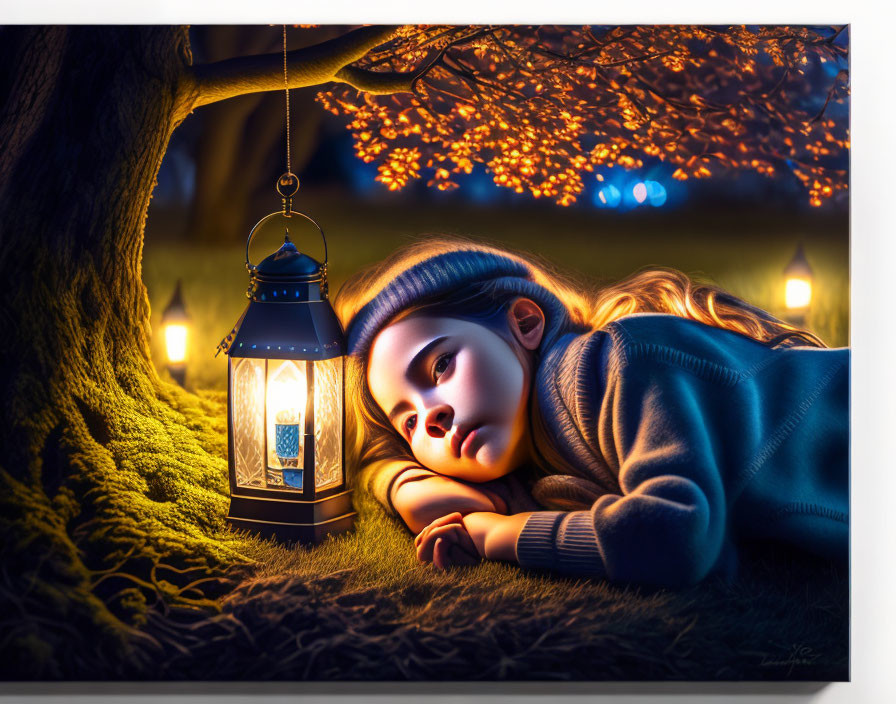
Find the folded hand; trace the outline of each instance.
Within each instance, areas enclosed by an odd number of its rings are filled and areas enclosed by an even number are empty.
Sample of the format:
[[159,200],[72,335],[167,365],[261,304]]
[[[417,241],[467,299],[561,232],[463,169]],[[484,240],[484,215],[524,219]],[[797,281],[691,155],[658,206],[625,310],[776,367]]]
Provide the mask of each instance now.
[[423,529],[415,539],[417,558],[421,563],[431,562],[437,569],[444,570],[453,565],[474,565],[480,563],[481,557],[472,539],[463,524],[463,516],[458,511],[436,519]]

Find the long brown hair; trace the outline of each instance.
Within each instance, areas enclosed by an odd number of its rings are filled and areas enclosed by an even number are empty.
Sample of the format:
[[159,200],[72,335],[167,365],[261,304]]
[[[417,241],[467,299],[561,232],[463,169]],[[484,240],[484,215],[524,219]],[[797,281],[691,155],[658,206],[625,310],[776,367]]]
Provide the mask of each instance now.
[[[334,308],[345,328],[360,309],[397,275],[420,261],[442,253],[461,249],[490,252],[524,262],[530,269],[534,280],[555,295],[566,306],[573,329],[581,331],[597,330],[623,316],[640,312],[651,312],[672,314],[743,334],[770,346],[807,345],[821,347],[827,346],[810,332],[782,321],[711,284],[696,282],[680,271],[669,268],[652,268],[639,271],[614,284],[599,289],[595,284],[560,271],[541,256],[518,252],[457,236],[434,235],[408,245],[354,275],[345,282],[334,299]],[[367,359],[351,356],[346,363],[346,444],[348,465],[356,470],[383,460],[404,460],[416,462],[408,446],[373,399],[366,380]],[[485,283],[438,299],[422,300],[403,310],[393,321],[422,310],[481,322],[507,335],[504,312],[511,301],[497,294]],[[532,432],[526,434],[530,452],[542,474],[564,474],[584,477],[582,470],[569,464],[553,446],[536,404],[531,404]]]

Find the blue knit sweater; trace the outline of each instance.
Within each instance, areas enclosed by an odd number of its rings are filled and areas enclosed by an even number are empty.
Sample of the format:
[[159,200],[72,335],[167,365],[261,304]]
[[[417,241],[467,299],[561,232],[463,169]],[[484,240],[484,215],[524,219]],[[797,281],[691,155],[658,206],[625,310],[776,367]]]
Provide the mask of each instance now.
[[781,540],[822,556],[845,560],[848,553],[848,399],[849,349],[770,348],[745,336],[675,316],[637,313],[620,319],[595,332],[562,334],[544,353],[535,380],[536,400],[559,453],[604,492],[589,510],[536,512],[528,519],[516,545],[521,566],[632,582],[676,586],[695,583],[714,570],[730,574],[738,541],[749,537]]

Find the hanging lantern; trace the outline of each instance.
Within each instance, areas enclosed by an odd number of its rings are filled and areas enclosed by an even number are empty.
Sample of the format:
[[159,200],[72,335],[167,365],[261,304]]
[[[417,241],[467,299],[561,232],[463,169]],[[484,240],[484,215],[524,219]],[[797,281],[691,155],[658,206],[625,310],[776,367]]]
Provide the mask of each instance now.
[[[246,248],[246,265],[250,275],[249,304],[233,330],[218,347],[229,356],[229,464],[231,500],[227,521],[231,526],[288,541],[317,542],[327,535],[351,529],[354,517],[350,490],[346,490],[344,466],[344,333],[328,298],[326,241],[322,229],[308,216],[290,209],[291,196],[298,190],[298,178],[287,172],[276,185],[284,200],[284,210],[264,217],[251,229]],[[324,244],[324,264],[300,251],[290,239],[288,225],[301,218],[317,227]],[[250,262],[249,248],[255,234],[278,219],[284,244],[256,266]]]
[[161,321],[164,335],[167,361],[167,368],[171,376],[179,385],[184,386],[185,382],[186,364],[188,348],[189,330],[190,319],[183,302],[181,280],[178,279],[172,297],[163,312]]
[[784,270],[785,282],[785,304],[788,309],[798,313],[807,309],[811,301],[812,291],[813,273],[805,256],[802,244],[800,242],[792,259]]

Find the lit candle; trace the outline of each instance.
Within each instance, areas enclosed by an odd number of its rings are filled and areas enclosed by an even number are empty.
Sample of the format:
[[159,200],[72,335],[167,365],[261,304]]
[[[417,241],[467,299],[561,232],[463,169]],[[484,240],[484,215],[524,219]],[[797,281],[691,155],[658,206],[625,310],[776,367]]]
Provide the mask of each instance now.
[[307,398],[307,380],[303,361],[284,360],[280,361],[270,360],[270,365],[267,395],[267,414],[269,426],[268,433],[272,440],[273,453],[276,459],[269,462],[269,483],[302,489],[303,473],[302,457],[304,433],[304,415]]

